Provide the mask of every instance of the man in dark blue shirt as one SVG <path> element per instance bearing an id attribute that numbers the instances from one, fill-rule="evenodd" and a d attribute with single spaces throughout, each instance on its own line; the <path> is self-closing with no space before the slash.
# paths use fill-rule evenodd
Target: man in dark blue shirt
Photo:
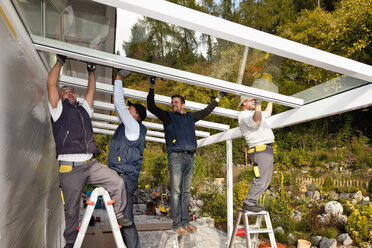
<path id="1" fill-rule="evenodd" d="M 185 99 L 180 95 L 173 95 L 171 98 L 171 105 L 172 111 L 165 111 L 159 108 L 155 104 L 154 97 L 155 77 L 150 77 L 150 89 L 147 98 L 147 102 L 148 110 L 156 116 L 163 122 L 168 156 L 168 167 L 170 175 L 171 199 L 171 205 L 173 224 L 173 228 L 178 235 L 184 235 L 189 232 L 192 233 L 198 230 L 190 224 L 190 217 L 188 211 L 190 196 L 190 191 L 194 166 L 194 156 L 197 146 L 195 132 L 195 123 L 210 114 L 217 105 L 219 101 L 226 93 L 220 92 L 217 98 L 204 109 L 196 112 L 184 112 L 185 104 Z"/>

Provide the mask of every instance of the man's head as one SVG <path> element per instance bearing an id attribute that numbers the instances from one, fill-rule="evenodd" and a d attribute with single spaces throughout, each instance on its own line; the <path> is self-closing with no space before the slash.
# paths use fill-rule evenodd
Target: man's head
<path id="1" fill-rule="evenodd" d="M 255 108 L 255 102 L 254 98 L 250 98 L 249 96 L 241 96 L 241 100 L 239 105 L 237 106 L 242 108 L 242 110 L 254 110 Z"/>
<path id="2" fill-rule="evenodd" d="M 171 97 L 171 104 L 172 112 L 174 113 L 178 112 L 182 114 L 184 114 L 183 113 L 185 106 L 185 100 L 183 96 L 177 94 L 172 96 Z"/>
<path id="3" fill-rule="evenodd" d="M 130 101 L 128 99 L 128 104 L 129 108 L 128 109 L 130 113 L 134 119 L 141 122 L 146 118 L 147 114 L 146 109 L 143 105 L 139 104 L 134 104 Z"/>
<path id="4" fill-rule="evenodd" d="M 73 88 L 72 88 L 68 86 L 64 86 L 59 89 L 59 95 L 62 102 L 67 98 L 71 104 L 76 104 L 77 100 L 76 96 L 74 92 Z"/>

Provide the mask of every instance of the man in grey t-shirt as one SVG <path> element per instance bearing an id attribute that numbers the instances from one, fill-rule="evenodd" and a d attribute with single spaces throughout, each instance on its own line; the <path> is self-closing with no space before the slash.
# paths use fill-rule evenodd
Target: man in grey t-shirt
<path id="1" fill-rule="evenodd" d="M 274 141 L 274 135 L 270 127 L 266 121 L 266 117 L 271 116 L 273 105 L 270 101 L 264 111 L 261 110 L 261 101 L 250 98 L 247 96 L 242 96 L 241 101 L 239 106 L 242 110 L 239 119 L 239 126 L 243 135 L 244 136 L 249 147 L 248 152 L 253 161 L 255 178 L 254 178 L 247 196 L 243 202 L 242 210 L 257 212 L 264 210 L 263 207 L 256 205 L 263 192 L 267 189 L 270 184 L 273 170 L 273 160 L 274 158 L 272 145 Z"/>

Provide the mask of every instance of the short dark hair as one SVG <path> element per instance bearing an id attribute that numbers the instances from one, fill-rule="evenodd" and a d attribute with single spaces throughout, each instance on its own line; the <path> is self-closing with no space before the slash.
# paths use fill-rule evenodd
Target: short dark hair
<path id="1" fill-rule="evenodd" d="M 171 99 L 175 98 L 179 98 L 180 99 L 182 104 L 185 104 L 185 100 L 184 97 L 178 94 L 174 94 L 176 95 L 172 95 L 171 98 Z"/>

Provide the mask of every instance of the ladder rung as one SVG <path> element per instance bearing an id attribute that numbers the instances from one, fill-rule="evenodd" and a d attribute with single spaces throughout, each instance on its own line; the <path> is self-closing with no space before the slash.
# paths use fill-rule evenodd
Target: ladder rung
<path id="1" fill-rule="evenodd" d="M 249 230 L 250 235 L 251 234 L 258 233 L 269 233 L 273 230 L 271 229 L 252 229 L 254 230 Z M 239 228 L 237 231 L 236 236 L 245 236 L 245 232 L 244 228 Z"/>
<path id="2" fill-rule="evenodd" d="M 252 229 L 254 230 L 249 230 L 249 233 L 268 233 L 272 232 L 272 229 Z"/>

